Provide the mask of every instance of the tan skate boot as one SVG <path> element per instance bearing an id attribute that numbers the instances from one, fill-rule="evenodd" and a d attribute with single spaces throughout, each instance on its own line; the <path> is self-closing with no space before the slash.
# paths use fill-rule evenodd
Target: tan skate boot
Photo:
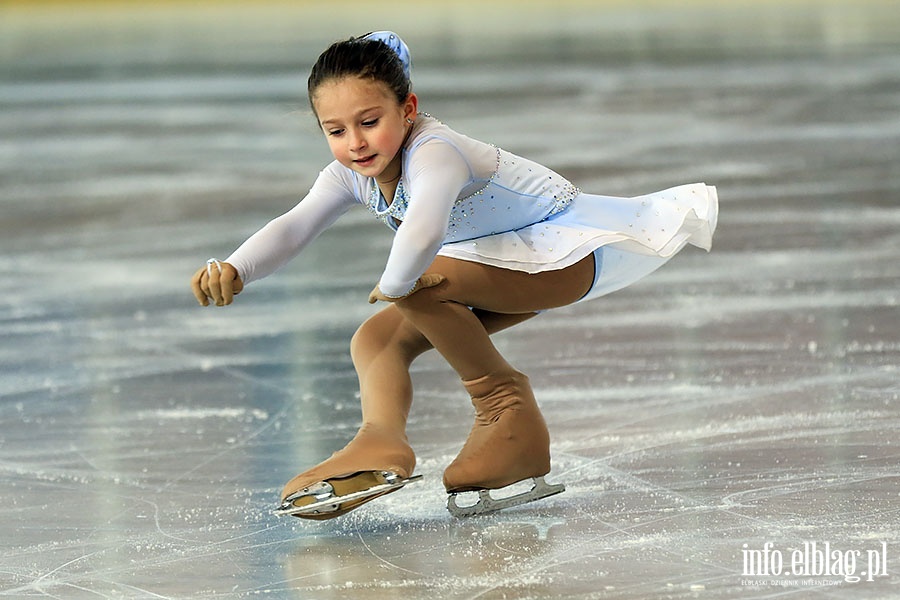
<path id="1" fill-rule="evenodd" d="M 445 471 L 443 480 L 446 490 L 451 494 L 447 507 L 454 515 L 464 516 L 497 510 L 531 501 L 563 491 L 564 486 L 550 486 L 543 481 L 543 476 L 550 472 L 549 432 L 533 395 L 527 376 L 514 371 L 503 375 L 490 375 L 463 383 L 471 396 L 476 413 L 474 425 L 461 452 Z M 485 490 L 498 489 L 533 477 L 535 485 L 530 492 L 502 500 L 493 500 Z M 459 492 L 481 490 L 479 505 L 462 508 L 456 505 L 455 497 Z"/>
<path id="2" fill-rule="evenodd" d="M 343 515 L 367 502 L 391 492 L 418 478 L 411 475 L 415 467 L 415 456 L 405 437 L 383 431 L 374 425 L 364 424 L 353 439 L 342 449 L 320 464 L 290 480 L 285 486 L 282 493 L 282 506 L 275 512 L 310 519 L 328 519 Z"/>

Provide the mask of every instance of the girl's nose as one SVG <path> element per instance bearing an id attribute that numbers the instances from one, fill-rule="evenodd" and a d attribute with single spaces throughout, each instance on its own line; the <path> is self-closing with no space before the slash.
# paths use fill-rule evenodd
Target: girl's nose
<path id="1" fill-rule="evenodd" d="M 349 149 L 356 152 L 365 149 L 367 145 L 364 136 L 358 131 L 351 131 L 349 137 Z"/>

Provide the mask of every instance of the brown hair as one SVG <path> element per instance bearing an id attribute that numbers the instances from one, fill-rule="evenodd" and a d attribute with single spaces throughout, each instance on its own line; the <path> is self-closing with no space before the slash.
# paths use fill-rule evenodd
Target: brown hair
<path id="1" fill-rule="evenodd" d="M 376 39 L 369 39 L 364 36 L 334 43 L 319 56 L 309 75 L 308 84 L 309 101 L 314 113 L 313 98 L 316 90 L 325 82 L 349 76 L 368 78 L 385 83 L 396 97 L 399 103 L 404 103 L 411 91 L 411 82 L 404 65 L 398 54 L 388 44 Z"/>

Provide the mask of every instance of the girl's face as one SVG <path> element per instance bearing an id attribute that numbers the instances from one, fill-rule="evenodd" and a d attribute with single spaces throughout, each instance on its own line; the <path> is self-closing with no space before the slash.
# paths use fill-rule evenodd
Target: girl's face
<path id="1" fill-rule="evenodd" d="M 312 97 L 316 114 L 333 156 L 341 164 L 367 177 L 374 177 L 383 182 L 391 181 L 400 176 L 401 162 L 400 150 L 411 126 L 407 120 L 416 117 L 417 99 L 413 93 L 401 105 L 385 83 L 370 79 L 351 76 L 324 82 L 318 88 Z"/>

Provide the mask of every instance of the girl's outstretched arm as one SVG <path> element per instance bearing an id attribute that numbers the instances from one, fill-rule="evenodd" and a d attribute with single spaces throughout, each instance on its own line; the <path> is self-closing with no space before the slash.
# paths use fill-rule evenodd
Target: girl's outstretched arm
<path id="1" fill-rule="evenodd" d="M 335 162 L 322 171 L 310 191 L 303 200 L 288 212 L 274 219 L 248 239 L 224 261 L 212 259 L 191 277 L 191 287 L 194 295 L 201 306 L 208 306 L 211 299 L 218 307 L 232 304 L 233 296 L 241 292 L 245 284 L 269 275 L 288 262 L 341 215 L 357 202 L 349 180 Z"/>
<path id="2" fill-rule="evenodd" d="M 346 169 L 334 162 L 321 172 L 307 195 L 288 212 L 272 220 L 247 240 L 225 260 L 235 268 L 245 284 L 261 279 L 275 272 L 301 252 L 310 242 L 331 225 L 351 207 L 358 203 L 353 190 L 353 181 Z"/>

